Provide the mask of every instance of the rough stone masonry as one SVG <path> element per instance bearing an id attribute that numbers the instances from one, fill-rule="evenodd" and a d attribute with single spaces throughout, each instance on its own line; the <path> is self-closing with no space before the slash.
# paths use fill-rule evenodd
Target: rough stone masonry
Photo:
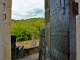
<path id="1" fill-rule="evenodd" d="M 0 60 L 11 60 L 11 37 L 10 33 L 11 19 L 11 10 L 12 0 L 0 0 Z"/>

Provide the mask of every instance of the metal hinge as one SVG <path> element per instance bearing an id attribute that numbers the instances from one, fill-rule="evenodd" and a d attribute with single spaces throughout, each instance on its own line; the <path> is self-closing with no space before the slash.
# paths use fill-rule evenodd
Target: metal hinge
<path id="1" fill-rule="evenodd" d="M 63 15 L 65 14 L 65 0 L 60 0 L 60 8 L 64 10 Z"/>
<path id="2" fill-rule="evenodd" d="M 79 12 L 78 8 L 79 10 L 78 6 L 78 2 L 74 2 L 72 3 L 73 5 L 73 14 L 78 15 L 79 13 Z"/>

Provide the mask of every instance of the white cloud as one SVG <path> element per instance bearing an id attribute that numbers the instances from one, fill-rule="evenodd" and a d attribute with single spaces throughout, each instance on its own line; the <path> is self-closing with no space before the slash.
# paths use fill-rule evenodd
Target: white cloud
<path id="1" fill-rule="evenodd" d="M 12 19 L 25 19 L 35 17 L 44 17 L 44 0 L 12 0 Z"/>

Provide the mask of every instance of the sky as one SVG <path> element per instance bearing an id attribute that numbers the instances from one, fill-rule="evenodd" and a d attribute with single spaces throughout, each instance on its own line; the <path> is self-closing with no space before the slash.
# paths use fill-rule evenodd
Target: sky
<path id="1" fill-rule="evenodd" d="M 12 17 L 10 18 L 15 19 L 26 19 L 36 17 L 44 17 L 44 0 L 12 0 Z"/>

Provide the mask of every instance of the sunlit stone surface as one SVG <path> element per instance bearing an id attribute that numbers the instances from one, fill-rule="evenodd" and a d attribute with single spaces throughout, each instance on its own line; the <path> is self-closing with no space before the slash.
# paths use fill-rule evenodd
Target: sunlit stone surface
<path id="1" fill-rule="evenodd" d="M 12 4 L 11 0 L 0 0 L 0 60 L 11 60 L 11 44 L 10 31 L 10 26 L 11 22 L 10 24 L 11 18 L 11 4 Z"/>
<path id="2" fill-rule="evenodd" d="M 79 3 L 79 14 L 76 18 L 76 29 L 77 35 L 76 33 L 77 43 L 77 60 L 80 60 L 80 0 L 77 0 L 75 1 Z"/>

